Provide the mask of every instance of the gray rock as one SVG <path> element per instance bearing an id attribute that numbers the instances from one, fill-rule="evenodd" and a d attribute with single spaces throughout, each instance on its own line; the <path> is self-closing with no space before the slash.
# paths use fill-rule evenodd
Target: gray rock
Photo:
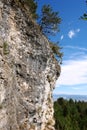
<path id="1" fill-rule="evenodd" d="M 60 73 L 60 67 L 57 62 L 53 55 L 49 45 L 49 41 L 45 38 L 40 31 L 39 26 L 31 19 L 30 14 L 27 10 L 20 6 L 22 4 L 17 4 L 15 0 L 12 6 L 12 0 L 0 0 L 0 130 L 54 130 L 54 123 L 53 114 L 54 110 L 53 109 L 53 105 L 52 92 L 54 88 L 56 80 L 58 77 Z"/>

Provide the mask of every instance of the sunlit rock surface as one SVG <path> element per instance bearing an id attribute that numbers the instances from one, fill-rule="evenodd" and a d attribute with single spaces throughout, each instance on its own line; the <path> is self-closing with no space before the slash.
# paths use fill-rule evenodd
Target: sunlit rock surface
<path id="1" fill-rule="evenodd" d="M 50 49 L 48 40 L 42 34 L 40 31 L 39 26 L 32 20 L 30 15 L 27 9 L 22 7 L 22 4 L 16 0 L 0 0 L 0 130 L 54 130 L 53 107 L 53 105 L 52 92 L 55 85 L 56 80 L 58 77 L 60 73 L 60 67 L 54 57 Z"/>

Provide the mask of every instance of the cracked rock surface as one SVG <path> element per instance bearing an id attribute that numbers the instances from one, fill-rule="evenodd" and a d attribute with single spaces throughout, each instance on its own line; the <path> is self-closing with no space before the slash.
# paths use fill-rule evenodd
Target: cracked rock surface
<path id="1" fill-rule="evenodd" d="M 39 29 L 38 25 L 32 20 L 29 13 L 22 7 L 21 8 L 21 3 L 16 3 L 16 0 L 12 1 L 15 3 L 11 4 L 12 0 L 0 0 L 0 130 L 54 130 L 53 107 L 52 91 L 53 91 L 55 84 L 56 81 L 60 73 L 60 67 L 55 59 L 49 46 L 49 43 L 45 36 L 43 36 Z"/>

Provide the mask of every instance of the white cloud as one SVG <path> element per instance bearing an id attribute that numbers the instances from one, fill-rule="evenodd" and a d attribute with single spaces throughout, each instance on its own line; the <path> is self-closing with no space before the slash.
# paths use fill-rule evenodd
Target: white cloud
<path id="1" fill-rule="evenodd" d="M 60 39 L 63 40 L 64 36 L 63 34 Z"/>
<path id="2" fill-rule="evenodd" d="M 69 87 L 73 90 L 83 90 L 83 87 L 79 87 L 78 85 L 74 87 Z"/>
<path id="3" fill-rule="evenodd" d="M 76 32 L 80 32 L 80 31 L 79 27 L 76 31 Z"/>
<path id="4" fill-rule="evenodd" d="M 68 36 L 71 40 L 76 34 L 77 33 L 81 32 L 80 31 L 79 27 L 78 29 L 75 30 L 71 30 L 68 32 Z"/>
<path id="5" fill-rule="evenodd" d="M 83 51 L 87 51 L 87 48 L 76 46 L 63 46 L 66 48 L 77 49 Z"/>
<path id="6" fill-rule="evenodd" d="M 68 34 L 68 36 L 71 40 L 73 37 L 74 35 L 75 37 L 75 31 L 74 30 L 70 30 Z"/>
<path id="7" fill-rule="evenodd" d="M 79 60 L 75 61 L 73 60 L 69 60 L 65 61 L 65 63 L 66 64 L 62 65 L 61 71 L 62 69 L 60 77 L 57 82 L 56 85 L 57 87 L 57 83 L 59 85 L 76 85 L 83 84 L 87 84 L 87 58 L 82 58 L 85 60 Z"/>

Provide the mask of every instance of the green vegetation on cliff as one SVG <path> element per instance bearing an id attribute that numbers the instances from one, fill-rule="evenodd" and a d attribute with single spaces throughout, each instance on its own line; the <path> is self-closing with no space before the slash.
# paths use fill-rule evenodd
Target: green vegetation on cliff
<path id="1" fill-rule="evenodd" d="M 61 23 L 61 19 L 58 15 L 58 12 L 53 11 L 52 7 L 49 5 L 45 5 L 42 7 L 40 21 L 39 23 L 42 28 L 42 32 L 47 36 L 51 35 L 55 35 L 59 30 L 59 24 Z"/>
<path id="2" fill-rule="evenodd" d="M 34 1 L 36 0 L 25 0 L 25 4 L 30 7 L 29 8 L 29 9 L 31 13 L 33 18 L 36 19 L 38 16 L 36 12 L 37 8 L 37 2 Z"/>
<path id="3" fill-rule="evenodd" d="M 61 19 L 58 14 L 60 13 L 53 11 L 52 7 L 49 5 L 43 5 L 42 7 L 40 17 L 37 13 L 37 9 L 39 6 L 36 1 L 37 0 L 21 0 L 21 3 L 27 5 L 29 8 L 30 13 L 31 11 L 32 17 L 32 18 L 37 19 L 38 17 L 38 20 L 37 21 L 40 27 L 43 34 L 44 34 L 49 40 L 49 36 L 54 35 L 58 34 L 56 33 L 59 32 L 59 24 L 61 23 Z M 49 43 L 53 53 L 56 58 L 57 56 L 57 61 L 58 59 L 59 63 L 62 63 L 63 52 L 62 54 L 61 50 L 62 48 L 58 45 L 60 44 L 55 43 L 50 40 L 49 41 Z"/>
<path id="4" fill-rule="evenodd" d="M 74 101 L 71 99 L 68 101 L 62 98 L 60 98 L 56 101 L 55 101 L 54 105 L 54 109 L 55 113 L 54 111 L 55 125 L 55 129 L 58 130 L 87 130 L 87 102 L 81 101 Z"/>

